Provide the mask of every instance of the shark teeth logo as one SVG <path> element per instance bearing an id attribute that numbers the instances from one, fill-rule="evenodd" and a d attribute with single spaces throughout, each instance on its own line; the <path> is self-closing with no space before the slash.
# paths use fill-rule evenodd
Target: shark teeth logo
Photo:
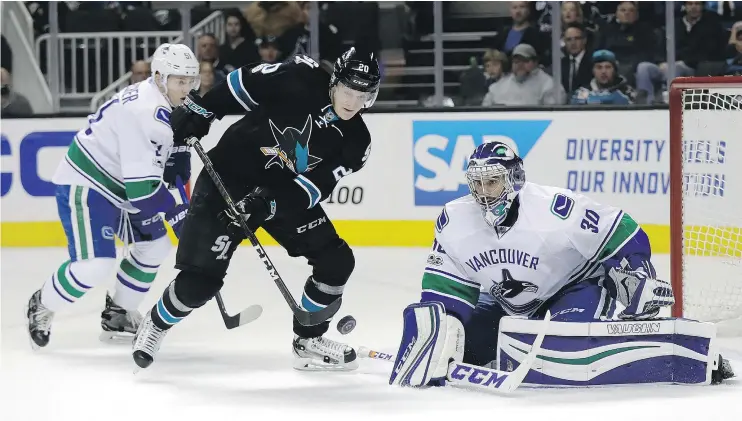
<path id="1" fill-rule="evenodd" d="M 305 123 L 304 127 L 300 130 L 293 127 L 287 127 L 282 130 L 278 129 L 271 119 L 269 124 L 276 143 L 275 147 L 262 147 L 261 150 L 264 155 L 270 157 L 265 167 L 266 170 L 273 165 L 277 165 L 281 168 L 288 167 L 293 173 L 299 174 L 311 170 L 323 160 L 309 153 L 309 143 L 312 131 L 312 125 L 311 114 L 309 114 Z"/>

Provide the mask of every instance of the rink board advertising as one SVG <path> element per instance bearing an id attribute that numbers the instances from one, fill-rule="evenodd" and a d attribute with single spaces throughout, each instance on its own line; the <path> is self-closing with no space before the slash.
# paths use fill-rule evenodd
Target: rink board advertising
<path id="1" fill-rule="evenodd" d="M 494 140 L 502 141 L 514 147 L 524 159 L 527 180 L 567 188 L 622 208 L 643 225 L 658 252 L 667 252 L 669 239 L 669 113 L 665 110 L 614 111 L 480 112 L 369 114 L 364 116 L 372 135 L 372 147 L 365 169 L 342 179 L 328 200 L 322 203 L 341 235 L 352 245 L 395 246 L 429 246 L 433 237 L 433 222 L 443 204 L 468 193 L 464 172 L 468 156 L 481 143 Z M 86 124 L 86 118 L 53 118 L 49 119 L 7 119 L 2 121 L 1 197 L 0 201 L 2 246 L 63 246 L 66 242 L 57 216 L 53 185 L 50 180 L 75 132 Z M 737 202 L 726 185 L 733 185 L 742 170 L 728 158 L 736 155 L 733 142 L 725 138 L 735 131 L 705 130 L 686 146 L 687 155 L 702 162 L 694 183 L 699 199 L 693 203 L 712 208 L 717 200 Z M 208 150 L 238 117 L 227 117 L 212 127 L 210 134 L 201 141 Z M 203 166 L 193 153 L 193 175 L 197 174 Z M 261 240 L 274 244 L 265 234 L 261 233 Z"/>

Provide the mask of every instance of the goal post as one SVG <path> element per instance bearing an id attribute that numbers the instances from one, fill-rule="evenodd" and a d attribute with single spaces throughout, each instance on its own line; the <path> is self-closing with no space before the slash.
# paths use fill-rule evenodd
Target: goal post
<path id="1" fill-rule="evenodd" d="M 742 217 L 742 159 L 736 159 L 742 155 L 742 77 L 693 77 L 677 78 L 672 82 L 669 95 L 670 111 L 670 190 L 671 280 L 676 300 L 672 312 L 673 316 L 715 322 L 737 320 L 734 325 L 742 323 Z"/>

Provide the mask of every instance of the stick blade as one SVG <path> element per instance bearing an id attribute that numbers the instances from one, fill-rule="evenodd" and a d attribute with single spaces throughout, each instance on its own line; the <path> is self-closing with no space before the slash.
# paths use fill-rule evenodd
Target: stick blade
<path id="1" fill-rule="evenodd" d="M 262 306 L 258 305 L 252 305 L 246 309 L 236 315 L 232 316 L 228 316 L 224 318 L 224 322 L 227 329 L 233 329 L 238 327 L 252 322 L 258 319 L 262 314 L 263 310 Z"/>
<path id="2" fill-rule="evenodd" d="M 342 298 L 338 298 L 329 305 L 321 310 L 314 312 L 310 312 L 299 308 L 293 312 L 298 322 L 304 326 L 312 326 L 320 324 L 328 320 L 336 314 L 340 307 L 342 302 Z"/>

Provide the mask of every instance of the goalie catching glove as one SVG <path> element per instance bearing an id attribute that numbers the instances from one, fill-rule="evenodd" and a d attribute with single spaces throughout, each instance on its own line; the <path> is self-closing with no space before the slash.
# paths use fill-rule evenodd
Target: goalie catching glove
<path id="1" fill-rule="evenodd" d="M 396 385 L 418 387 L 444 385 L 450 360 L 463 361 L 465 332 L 462 322 L 454 316 L 446 314 L 443 304 L 439 302 L 424 302 L 409 305 L 403 312 L 403 336 L 390 378 L 389 385 Z"/>
<path id="2" fill-rule="evenodd" d="M 635 320 L 648 319 L 656 317 L 661 307 L 670 306 L 675 302 L 671 285 L 667 282 L 655 278 L 654 270 L 650 264 L 648 274 L 643 265 L 637 269 L 632 269 L 624 258 L 620 264 L 610 268 L 608 272 L 606 286 L 609 292 L 622 304 L 626 307 L 618 316 L 623 319 L 631 319 Z"/>

